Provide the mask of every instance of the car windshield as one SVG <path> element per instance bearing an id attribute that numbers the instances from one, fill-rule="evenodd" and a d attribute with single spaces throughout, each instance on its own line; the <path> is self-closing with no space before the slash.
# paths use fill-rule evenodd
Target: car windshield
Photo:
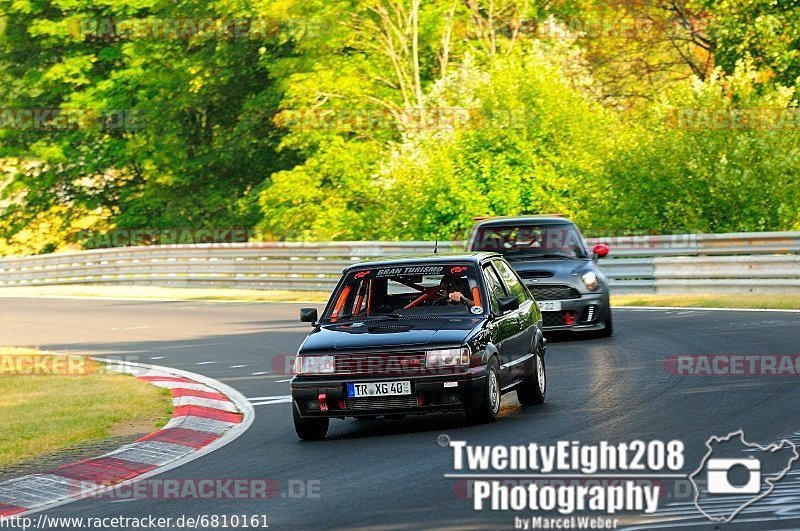
<path id="1" fill-rule="evenodd" d="M 361 320 L 374 319 L 385 320 L 450 316 L 482 316 L 487 305 L 483 289 L 478 281 L 475 265 L 466 263 L 445 263 L 437 262 L 428 264 L 395 264 L 372 268 L 367 267 L 348 271 L 344 279 L 332 296 L 321 321 L 330 323 L 347 320 Z"/>
<path id="2" fill-rule="evenodd" d="M 580 233 L 571 223 L 560 224 L 492 226 L 479 227 L 474 236 L 471 251 L 490 251 L 502 253 L 510 261 L 526 259 L 546 259 L 587 258 L 586 250 Z"/>

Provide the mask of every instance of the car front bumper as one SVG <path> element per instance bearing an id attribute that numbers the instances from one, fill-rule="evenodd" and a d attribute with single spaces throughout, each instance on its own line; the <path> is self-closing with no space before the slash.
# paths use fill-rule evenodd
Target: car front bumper
<path id="1" fill-rule="evenodd" d="M 423 414 L 438 412 L 459 412 L 478 407 L 482 399 L 485 382 L 485 367 L 475 367 L 464 373 L 448 375 L 400 376 L 383 377 L 376 375 L 365 377 L 332 376 L 328 378 L 294 377 L 291 383 L 291 391 L 293 406 L 303 418 L 323 418 L 368 417 L 394 415 Z M 347 383 L 363 381 L 374 382 L 386 382 L 407 380 L 411 382 L 411 395 L 402 396 L 380 397 L 348 398 L 346 392 Z"/>
<path id="2" fill-rule="evenodd" d="M 543 331 L 595 331 L 602 330 L 606 327 L 610 311 L 609 296 L 607 292 L 601 291 L 597 293 L 582 294 L 580 298 L 561 300 L 561 310 L 557 312 L 542 312 L 543 320 Z M 572 316 L 573 324 L 568 324 L 568 311 Z"/>

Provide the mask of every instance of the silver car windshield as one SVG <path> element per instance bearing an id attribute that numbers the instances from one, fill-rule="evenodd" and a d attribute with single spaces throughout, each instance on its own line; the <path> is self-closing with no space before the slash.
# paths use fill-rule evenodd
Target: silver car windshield
<path id="1" fill-rule="evenodd" d="M 546 225 L 500 226 L 480 227 L 475 235 L 472 247 L 473 251 L 490 251 L 502 253 L 510 261 L 530 258 L 539 259 L 557 258 L 574 259 L 582 259 L 587 257 L 586 249 L 580 232 L 571 224 L 548 224 Z"/>

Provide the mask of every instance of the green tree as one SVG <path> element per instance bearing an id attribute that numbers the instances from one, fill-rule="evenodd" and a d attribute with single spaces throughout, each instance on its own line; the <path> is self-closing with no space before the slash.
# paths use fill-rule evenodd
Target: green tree
<path id="1" fill-rule="evenodd" d="M 4 2 L 0 4 L 6 23 L 0 45 L 5 90 L 1 96 L 3 109 L 61 109 L 61 116 L 79 116 L 68 128 L 44 121 L 34 128 L 6 126 L 0 134 L 0 155 L 34 162 L 13 175 L 3 194 L 14 202 L 3 213 L 3 234 L 10 239 L 49 212 L 58 211 L 63 221 L 42 251 L 68 238 L 75 222 L 90 213 L 99 215 L 93 228 L 168 228 L 253 227 L 259 215 L 255 197 L 272 172 L 288 167 L 295 161 L 291 152 L 275 155 L 281 133 L 271 120 L 282 95 L 268 67 L 288 49 L 277 40 L 277 23 L 271 32 L 261 24 L 258 32 L 231 34 L 229 23 L 261 18 L 256 11 L 233 2 L 210 5 L 201 2 L 173 4 L 133 0 L 106 5 L 78 1 L 62 7 L 58 2 Z M 202 27 L 202 21 L 213 21 L 215 25 Z"/>
<path id="2" fill-rule="evenodd" d="M 627 149 L 619 150 L 606 166 L 607 180 L 613 183 L 612 201 L 615 207 L 601 217 L 607 225 L 651 230 L 657 233 L 724 232 L 783 230 L 800 226 L 800 182 L 796 177 L 800 169 L 800 122 L 792 103 L 792 89 L 765 90 L 754 82 L 757 75 L 752 65 L 741 64 L 730 77 L 718 71 L 704 83 L 686 84 L 674 88 L 658 107 L 651 108 L 647 115 L 632 115 L 630 128 L 638 131 Z"/>

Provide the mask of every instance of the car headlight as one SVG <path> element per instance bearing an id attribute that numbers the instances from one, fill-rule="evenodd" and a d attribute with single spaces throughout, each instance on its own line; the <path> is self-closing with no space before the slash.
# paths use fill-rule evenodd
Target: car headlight
<path id="1" fill-rule="evenodd" d="M 593 291 L 597 290 L 600 286 L 600 282 L 598 276 L 592 271 L 586 271 L 581 277 L 582 281 L 586 286 L 588 290 Z"/>
<path id="2" fill-rule="evenodd" d="M 470 352 L 468 347 L 461 347 L 463 348 L 446 349 L 426 351 L 426 368 L 438 367 L 459 366 L 469 365 L 470 359 Z"/>
<path id="3" fill-rule="evenodd" d="M 315 355 L 303 356 L 299 355 L 295 358 L 293 371 L 295 375 L 312 374 L 330 374 L 334 373 L 335 361 L 333 355 Z"/>

